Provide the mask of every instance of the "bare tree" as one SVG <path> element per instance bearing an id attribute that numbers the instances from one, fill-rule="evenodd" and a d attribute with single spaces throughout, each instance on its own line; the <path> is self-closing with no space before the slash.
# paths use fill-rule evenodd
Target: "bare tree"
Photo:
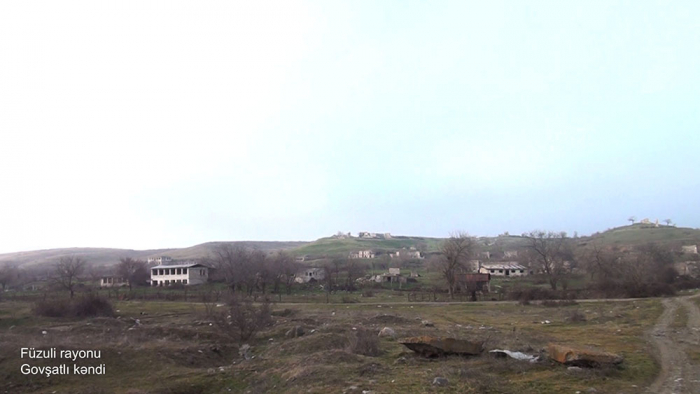
<path id="1" fill-rule="evenodd" d="M 251 261 L 250 252 L 241 246 L 233 246 L 229 244 L 225 244 L 215 250 L 215 256 L 213 260 L 217 273 L 228 285 L 232 292 L 242 289 L 245 284 L 255 283 L 255 276 L 251 272 Z"/>
<path id="2" fill-rule="evenodd" d="M 454 299 L 454 293 L 456 289 L 456 283 L 457 273 L 461 270 L 465 269 L 467 263 L 474 253 L 476 248 L 476 243 L 473 237 L 469 236 L 466 232 L 455 232 L 439 246 L 442 257 L 438 262 L 440 271 L 447 283 L 450 297 Z"/>
<path id="3" fill-rule="evenodd" d="M 566 271 L 565 263 L 573 260 L 573 255 L 571 246 L 565 232 L 546 232 L 537 230 L 531 232 L 526 236 L 529 252 L 527 256 L 531 265 L 533 264 L 546 276 L 552 290 L 557 290 L 557 285 Z"/>
<path id="4" fill-rule="evenodd" d="M 355 281 L 365 273 L 366 267 L 355 260 L 351 259 L 347 261 L 345 268 L 347 276 L 346 277 L 346 290 L 350 291 L 354 291 L 356 289 L 355 285 Z"/>
<path id="5" fill-rule="evenodd" d="M 665 219 L 664 221 L 668 227 L 669 226 L 672 224 L 672 220 L 670 219 Z"/>
<path id="6" fill-rule="evenodd" d="M 295 280 L 295 276 L 301 269 L 301 265 L 296 262 L 294 258 L 285 252 L 279 252 L 273 257 L 275 273 L 275 283 L 274 281 L 275 292 L 280 292 L 279 285 L 284 283 L 286 290 L 286 294 L 291 294 L 291 289 Z"/>
<path id="7" fill-rule="evenodd" d="M 65 256 L 60 258 L 59 262 L 55 265 L 53 281 L 61 287 L 70 292 L 70 298 L 74 296 L 75 287 L 78 280 L 78 276 L 82 274 L 86 264 L 85 260 L 79 257 L 73 256 Z"/>
<path id="8" fill-rule="evenodd" d="M 2 290 L 5 291 L 7 286 L 11 285 L 18 281 L 19 275 L 19 271 L 16 266 L 9 263 L 4 263 L 0 268 L 0 285 L 2 286 Z"/>
<path id="9" fill-rule="evenodd" d="M 138 285 L 145 283 L 148 278 L 149 274 L 144 261 L 137 260 L 127 257 L 119 259 L 121 260 L 117 267 L 118 275 L 127 280 L 130 291 L 135 283 Z"/>
<path id="10" fill-rule="evenodd" d="M 629 220 L 633 225 L 636 221 L 636 216 L 631 216 L 628 218 L 628 222 Z"/>

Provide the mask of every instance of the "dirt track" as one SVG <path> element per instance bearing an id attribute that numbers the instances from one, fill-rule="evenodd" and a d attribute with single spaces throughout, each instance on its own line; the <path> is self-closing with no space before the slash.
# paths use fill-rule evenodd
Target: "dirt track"
<path id="1" fill-rule="evenodd" d="M 700 345 L 700 310 L 690 299 L 698 296 L 666 299 L 662 301 L 665 309 L 658 322 L 649 334 L 650 340 L 655 346 L 657 350 L 657 356 L 661 364 L 661 371 L 657 379 L 647 390 L 651 393 L 700 393 L 700 366 L 691 364 L 686 352 L 692 345 Z M 671 326 L 674 321 L 678 308 L 684 308 L 688 315 L 687 325 L 683 328 L 675 328 Z"/>

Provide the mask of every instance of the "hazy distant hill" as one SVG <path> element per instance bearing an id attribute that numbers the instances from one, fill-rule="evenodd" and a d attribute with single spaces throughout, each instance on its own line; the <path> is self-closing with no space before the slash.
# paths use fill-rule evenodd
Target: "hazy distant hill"
<path id="1" fill-rule="evenodd" d="M 73 255 L 82 257 L 92 265 L 115 265 L 123 256 L 139 259 L 164 255 L 177 259 L 192 259 L 212 256 L 218 246 L 225 244 L 240 245 L 265 251 L 287 250 L 294 255 L 316 257 L 328 257 L 342 255 L 355 251 L 371 249 L 377 251 L 392 251 L 404 248 L 416 247 L 429 253 L 437 251 L 440 243 L 445 238 L 438 238 L 407 236 L 396 236 L 389 239 L 380 239 L 350 238 L 340 239 L 329 237 L 310 242 L 267 242 L 257 241 L 209 242 L 186 248 L 143 250 L 97 248 L 65 248 L 0 254 L 0 263 L 9 262 L 22 266 L 31 266 L 57 262 L 61 256 Z M 578 238 L 578 243 L 583 245 L 618 246 L 631 246 L 654 242 L 677 248 L 681 245 L 700 244 L 700 229 L 635 224 L 608 230 L 604 232 Z M 495 252 L 521 249 L 526 246 L 526 238 L 508 235 L 495 237 L 479 237 L 480 247 L 484 250 Z"/>
<path id="2" fill-rule="evenodd" d="M 166 255 L 176 259 L 192 259 L 206 257 L 212 254 L 218 246 L 224 244 L 241 245 L 266 251 L 289 249 L 298 247 L 307 244 L 307 242 L 273 242 L 251 241 L 237 241 L 235 242 L 210 242 L 186 248 L 182 248 L 143 250 L 100 248 L 63 248 L 0 254 L 0 263 L 9 262 L 22 266 L 31 266 L 57 262 L 63 256 L 72 255 L 82 257 L 91 265 L 110 265 L 115 264 L 123 257 L 129 257 L 137 259 Z"/>

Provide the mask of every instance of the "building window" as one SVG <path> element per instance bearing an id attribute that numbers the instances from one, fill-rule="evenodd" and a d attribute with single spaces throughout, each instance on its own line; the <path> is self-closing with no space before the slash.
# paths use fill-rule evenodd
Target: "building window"
<path id="1" fill-rule="evenodd" d="M 490 273 L 495 273 L 495 271 L 496 270 L 492 269 L 491 268 Z"/>
<path id="2" fill-rule="evenodd" d="M 184 275 L 185 274 L 186 276 L 187 272 L 187 268 L 183 268 L 182 270 Z"/>
<path id="3" fill-rule="evenodd" d="M 520 270 L 521 275 L 523 272 L 524 274 L 524 270 Z"/>
<path id="4" fill-rule="evenodd" d="M 183 281 L 183 285 L 184 283 L 186 286 L 187 282 L 187 279 L 184 279 Z"/>
<path id="5" fill-rule="evenodd" d="M 501 269 L 500 268 L 499 273 L 503 273 L 503 270 Z"/>
<path id="6" fill-rule="evenodd" d="M 515 273 L 517 271 L 513 269 L 512 271 L 511 269 L 511 273 Z"/>

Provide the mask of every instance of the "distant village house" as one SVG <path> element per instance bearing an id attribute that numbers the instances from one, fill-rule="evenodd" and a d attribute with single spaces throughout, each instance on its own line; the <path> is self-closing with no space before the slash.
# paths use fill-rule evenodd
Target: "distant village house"
<path id="1" fill-rule="evenodd" d="M 100 287 L 125 287 L 129 285 L 129 284 L 128 280 L 122 277 L 111 276 L 109 277 L 102 277 L 100 281 Z"/>
<path id="2" fill-rule="evenodd" d="M 479 262 L 478 269 L 478 273 L 487 274 L 494 276 L 524 276 L 528 274 L 527 268 L 516 262 L 483 263 Z"/>
<path id="3" fill-rule="evenodd" d="M 300 272 L 295 275 L 295 282 L 300 283 L 306 283 L 314 281 L 321 281 L 325 279 L 325 270 L 322 268 L 308 268 Z"/>
<path id="4" fill-rule="evenodd" d="M 685 254 L 698 254 L 698 252 L 697 245 L 684 245 L 686 246 L 682 246 L 682 252 Z"/>
<path id="5" fill-rule="evenodd" d="M 362 251 L 352 252 L 349 254 L 349 258 L 352 259 L 371 259 L 375 258 L 375 253 L 371 250 L 364 250 Z"/>
<path id="6" fill-rule="evenodd" d="M 147 263 L 150 264 L 155 264 L 159 265 L 171 263 L 173 260 L 171 257 L 167 256 L 159 256 L 157 257 L 150 257 L 147 259 Z"/>

